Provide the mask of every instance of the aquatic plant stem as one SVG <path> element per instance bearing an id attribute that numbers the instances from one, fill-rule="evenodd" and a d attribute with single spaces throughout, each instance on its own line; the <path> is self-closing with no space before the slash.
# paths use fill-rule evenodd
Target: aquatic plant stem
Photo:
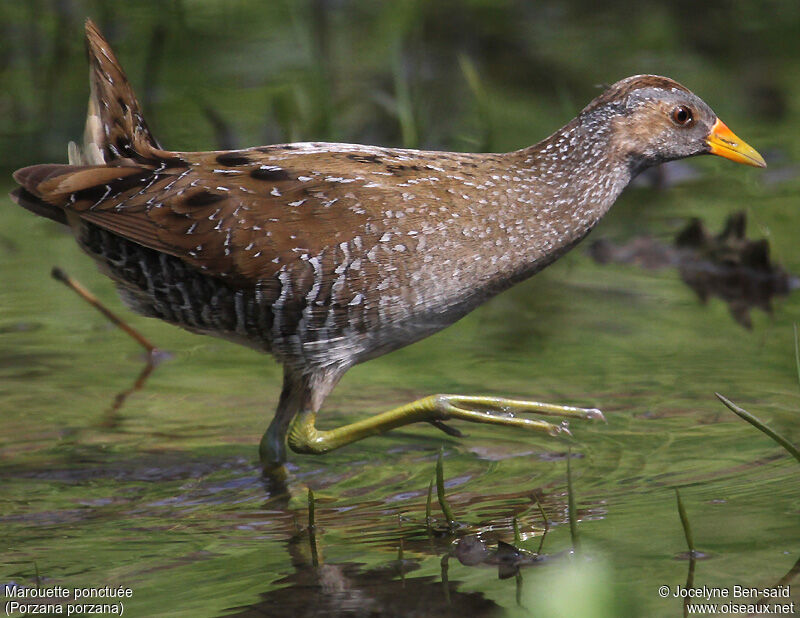
<path id="1" fill-rule="evenodd" d="M 436 468 L 436 475 L 437 497 L 442 511 L 445 516 L 449 527 L 454 528 L 456 524 L 451 508 L 446 498 L 445 491 L 443 469 L 443 447 L 440 447 Z"/>
<path id="2" fill-rule="evenodd" d="M 426 523 L 426 527 L 430 533 L 432 521 L 432 493 L 434 482 L 432 478 L 429 484 L 427 495 L 426 508 L 426 515 L 425 519 Z"/>
<path id="3" fill-rule="evenodd" d="M 690 555 L 694 555 L 695 553 L 694 542 L 689 520 L 682 502 L 678 488 L 675 488 L 675 491 L 679 516 L 681 521 L 686 541 L 689 549 Z"/>
<path id="4" fill-rule="evenodd" d="M 678 510 L 689 552 L 689 566 L 687 575 L 686 588 L 688 590 L 694 587 L 694 578 L 695 566 L 697 554 L 694 547 L 694 543 L 689 520 L 682 502 L 678 488 L 674 488 L 676 495 Z M 688 596 L 683 599 L 683 611 L 684 617 L 688 616 L 688 607 L 690 598 Z"/>
<path id="5" fill-rule="evenodd" d="M 767 435 L 780 445 L 796 459 L 800 463 L 800 450 L 787 439 L 772 429 L 759 419 L 750 413 L 735 404 L 719 393 L 714 393 L 723 404 L 740 417 Z"/>
<path id="6" fill-rule="evenodd" d="M 550 522 L 548 517 L 539 499 L 538 495 L 534 494 L 534 498 L 543 520 L 545 526 L 545 530 L 548 530 L 550 526 Z"/>
<path id="7" fill-rule="evenodd" d="M 571 472 L 571 448 L 568 449 L 567 464 L 567 478 L 568 500 L 568 514 L 573 551 L 577 551 L 579 548 L 579 541 L 577 528 L 577 524 L 575 503 Z"/>

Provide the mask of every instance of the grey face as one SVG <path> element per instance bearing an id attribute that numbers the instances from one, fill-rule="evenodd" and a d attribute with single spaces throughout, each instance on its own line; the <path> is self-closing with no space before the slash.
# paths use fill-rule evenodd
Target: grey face
<path id="1" fill-rule="evenodd" d="M 643 75 L 627 78 L 614 84 L 585 108 L 580 117 L 581 124 L 590 131 L 599 126 L 611 126 L 611 134 L 608 146 L 612 156 L 627 163 L 634 174 L 645 168 L 662 162 L 710 152 L 707 139 L 716 121 L 716 115 L 701 99 L 673 80 L 658 76 Z"/>
<path id="2" fill-rule="evenodd" d="M 615 139 L 622 149 L 641 165 L 648 166 L 662 162 L 711 152 L 707 140 L 716 121 L 716 115 L 704 102 L 692 93 L 677 89 L 643 88 L 632 91 L 627 98 L 624 115 L 615 119 Z"/>

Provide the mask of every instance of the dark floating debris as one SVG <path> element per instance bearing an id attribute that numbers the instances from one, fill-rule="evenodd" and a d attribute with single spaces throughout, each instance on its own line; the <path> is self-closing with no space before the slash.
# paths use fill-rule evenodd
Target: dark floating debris
<path id="1" fill-rule="evenodd" d="M 452 553 L 463 566 L 494 565 L 498 567 L 498 579 L 505 579 L 515 576 L 521 566 L 531 566 L 546 559 L 539 555 L 498 539 L 496 548 L 490 547 L 479 535 L 471 534 L 460 538 L 453 544 Z"/>
<path id="2" fill-rule="evenodd" d="M 590 245 L 589 254 L 599 264 L 615 263 L 636 264 L 646 269 L 677 268 L 682 279 L 705 304 L 710 297 L 718 297 L 728 303 L 732 317 L 745 328 L 753 328 L 749 310 L 755 307 L 768 313 L 772 312 L 771 299 L 775 296 L 786 296 L 800 285 L 800 280 L 770 259 L 770 249 L 767 239 L 751 240 L 746 237 L 746 213 L 737 211 L 729 216 L 722 232 L 717 235 L 710 234 L 700 218 L 693 218 L 676 236 L 672 245 L 667 245 L 647 236 L 635 238 L 625 245 L 617 245 L 606 239 L 599 240 Z"/>

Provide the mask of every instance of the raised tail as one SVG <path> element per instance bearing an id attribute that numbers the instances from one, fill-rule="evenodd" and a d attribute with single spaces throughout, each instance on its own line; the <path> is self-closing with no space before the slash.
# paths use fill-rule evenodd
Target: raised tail
<path id="1" fill-rule="evenodd" d="M 152 135 L 142 114 L 138 100 L 110 46 L 91 19 L 87 19 L 85 26 L 87 52 L 90 66 L 90 93 L 83 147 L 70 143 L 69 158 L 71 165 L 106 165 L 116 159 L 130 159 L 149 158 L 153 150 L 160 150 L 160 146 Z"/>
<path id="2" fill-rule="evenodd" d="M 83 146 L 69 143 L 69 165 L 53 164 L 35 165 L 15 171 L 14 178 L 22 186 L 11 193 L 12 200 L 36 214 L 63 223 L 68 222 L 63 209 L 70 209 L 82 200 L 91 203 L 127 189 L 134 183 L 148 176 L 156 165 L 163 164 L 166 154 L 153 137 L 142 115 L 138 100 L 110 46 L 90 19 L 85 24 L 87 50 L 90 68 L 90 94 Z"/>

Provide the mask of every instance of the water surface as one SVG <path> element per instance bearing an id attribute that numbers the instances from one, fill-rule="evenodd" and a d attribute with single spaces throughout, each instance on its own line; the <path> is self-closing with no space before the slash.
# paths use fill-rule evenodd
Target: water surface
<path id="1" fill-rule="evenodd" d="M 568 443 L 499 428 L 460 425 L 466 436 L 455 440 L 427 426 L 411 427 L 319 457 L 293 455 L 286 493 L 264 485 L 257 467 L 257 443 L 279 396 L 281 371 L 273 361 L 252 351 L 133 315 L 121 306 L 111 285 L 59 227 L 15 207 L 7 199 L 0 202 L 0 519 L 3 531 L 0 583 L 73 586 L 127 585 L 135 591 L 126 611 L 135 616 L 468 615 L 555 615 L 552 607 L 586 595 L 604 615 L 673 616 L 682 614 L 680 600 L 659 598 L 658 586 L 685 584 L 689 566 L 673 488 L 680 487 L 698 549 L 707 555 L 693 567 L 696 586 L 772 586 L 792 570 L 800 555 L 798 465 L 777 445 L 729 412 L 713 396 L 720 391 L 798 443 L 800 396 L 791 327 L 800 317 L 797 295 L 776 299 L 772 314 L 754 309 L 750 331 L 736 322 L 721 299 L 702 303 L 671 268 L 649 272 L 626 264 L 596 265 L 583 245 L 543 273 L 500 296 L 449 329 L 424 341 L 351 370 L 326 403 L 320 424 L 336 426 L 434 392 L 488 394 L 601 407 L 609 424 L 573 423 L 574 440 Z M 700 92 L 771 164 L 768 174 L 711 158 L 690 162 L 692 178 L 662 191 L 642 187 L 628 190 L 591 238 L 627 239 L 646 233 L 666 242 L 695 215 L 717 231 L 731 212 L 746 210 L 752 236 L 769 238 L 773 259 L 800 274 L 798 188 L 793 161 L 796 112 L 748 112 L 747 79 L 735 77 L 717 48 L 680 53 L 672 15 L 657 16 L 650 30 L 656 42 L 626 41 L 633 54 L 613 56 L 622 31 L 594 29 L 576 18 L 564 32 L 566 42 L 588 35 L 585 51 L 561 55 L 561 101 L 531 84 L 513 86 L 503 68 L 509 47 L 491 48 L 491 23 L 511 28 L 515 11 L 494 15 L 479 2 L 460 16 L 477 47 L 398 24 L 440 24 L 424 6 L 407 18 L 388 9 L 327 8 L 323 15 L 336 26 L 331 65 L 315 63 L 314 46 L 302 53 L 291 47 L 293 36 L 314 43 L 315 18 L 300 9 L 290 15 L 244 2 L 233 11 L 163 15 L 152 4 L 117 16 L 104 9 L 134 83 L 150 80 L 155 132 L 175 148 L 214 148 L 219 137 L 203 114 L 203 105 L 222 110 L 239 146 L 290 138 L 404 143 L 399 119 L 376 112 L 363 123 L 346 104 L 365 83 L 380 97 L 395 96 L 393 41 L 406 41 L 401 64 L 414 94 L 421 146 L 477 149 L 489 134 L 494 149 L 521 148 L 564 122 L 593 94 L 587 85 L 642 71 L 672 73 Z M 20 50 L 3 70 L 18 88 L 3 99 L 19 105 L 20 125 L 5 124 L 3 161 L 8 168 L 60 156 L 66 139 L 79 135 L 86 75 L 79 49 L 83 4 L 65 19 L 63 77 L 46 73 L 63 94 L 43 125 Z M 485 133 L 473 106 L 456 107 L 445 131 L 435 121 L 443 92 L 425 92 L 426 70 L 456 83 L 465 101 L 474 101 L 457 71 L 448 73 L 444 49 L 468 51 L 486 74 L 492 132 Z M 60 265 L 172 356 L 115 410 L 117 397 L 132 388 L 144 365 L 138 346 L 48 274 L 52 265 Z M 499 578 L 497 564 L 462 565 L 453 544 L 481 539 L 491 551 L 498 541 L 514 542 L 513 519 L 518 518 L 523 548 L 542 555 L 516 577 Z M 461 527 L 452 534 L 426 531 L 425 496 L 442 445 L 448 497 Z M 791 98 L 789 57 L 776 42 L 757 53 L 785 97 Z M 156 24 L 164 27 L 165 49 L 152 76 L 136 43 Z M 570 445 L 581 551 L 574 556 L 567 520 L 566 459 Z M 327 111 L 314 98 L 315 70 L 329 77 L 337 106 Z M 46 50 L 64 15 L 51 11 L 34 31 Z M 307 532 L 306 490 L 317 493 L 316 559 Z M 281 88 L 300 83 L 287 113 L 281 112 Z M 565 586 L 560 574 L 572 564 L 589 573 Z M 754 24 L 740 15 L 731 32 L 751 32 Z M 9 23 L 31 26 L 30 16 L 18 8 Z M 768 22 L 758 41 L 790 26 Z M 524 41 L 551 40 L 540 25 Z M 294 34 L 266 21 L 292 19 Z M 585 60 L 603 53 L 608 71 Z M 545 80 L 527 51 L 527 70 Z M 541 18 L 559 26 L 563 17 L 545 12 Z M 435 529 L 444 524 L 434 499 Z M 546 532 L 537 498 L 551 521 Z M 53 67 L 49 52 L 34 62 Z M 741 87 L 739 96 L 718 84 Z"/>

